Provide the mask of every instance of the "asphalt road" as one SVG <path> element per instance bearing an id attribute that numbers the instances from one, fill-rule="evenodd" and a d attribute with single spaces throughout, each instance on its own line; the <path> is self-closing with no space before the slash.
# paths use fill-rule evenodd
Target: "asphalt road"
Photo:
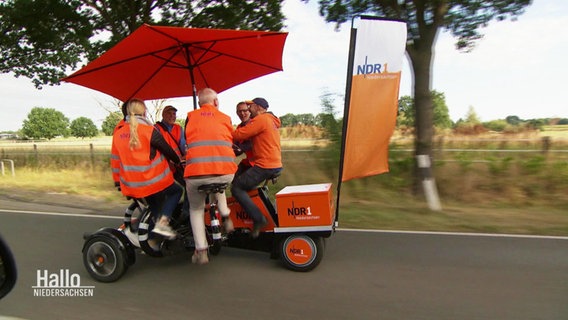
<path id="1" fill-rule="evenodd" d="M 568 238 L 505 237 L 438 234 L 338 231 L 328 240 L 323 261 L 314 271 L 303 273 L 288 271 L 266 253 L 226 248 L 206 266 L 191 265 L 189 253 L 163 258 L 153 258 L 138 254 L 136 262 L 118 282 L 108 284 L 99 283 L 90 278 L 81 261 L 82 233 L 106 226 L 118 226 L 119 218 L 90 216 L 88 210 L 40 205 L 24 210 L 81 213 L 85 216 L 50 215 L 16 212 L 23 204 L 0 201 L 0 233 L 10 244 L 17 260 L 20 275 L 16 288 L 0 302 L 0 315 L 32 319 L 270 319 L 507 319 L 568 319 Z M 79 276 L 81 286 L 94 286 L 92 297 L 34 297 L 32 287 L 38 283 L 38 272 L 46 270 L 51 274 L 66 270 Z"/>

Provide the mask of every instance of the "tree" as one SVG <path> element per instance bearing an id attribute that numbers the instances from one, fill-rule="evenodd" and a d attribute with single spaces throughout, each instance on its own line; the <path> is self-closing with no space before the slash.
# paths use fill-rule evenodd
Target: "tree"
<path id="1" fill-rule="evenodd" d="M 446 103 L 445 94 L 432 89 L 431 93 L 433 101 L 433 124 L 436 128 L 443 129 L 447 129 L 452 127 L 452 122 L 449 116 L 449 111 Z M 415 114 L 414 99 L 410 96 L 403 96 L 399 98 L 398 107 L 397 125 L 411 127 L 415 126 Z"/>
<path id="2" fill-rule="evenodd" d="M 298 114 L 297 117 L 299 124 L 310 126 L 316 125 L 315 124 L 315 118 L 313 114 L 309 113 L 304 113 L 306 114 Z"/>
<path id="3" fill-rule="evenodd" d="M 509 115 L 511 116 L 507 116 L 506 119 L 505 119 L 508 124 L 516 126 L 523 122 L 523 120 L 519 118 L 520 117 L 513 115 Z"/>
<path id="4" fill-rule="evenodd" d="M 414 99 L 410 96 L 403 96 L 399 98 L 398 103 L 397 126 L 414 127 L 415 120 L 414 103 Z"/>
<path id="5" fill-rule="evenodd" d="M 42 139 L 40 138 L 52 139 L 58 136 L 68 136 L 69 119 L 64 116 L 61 112 L 51 108 L 33 107 L 28 116 L 28 118 L 23 121 L 22 133 L 26 136 L 35 139 Z"/>
<path id="6" fill-rule="evenodd" d="M 280 117 L 280 119 L 282 127 L 290 127 L 294 126 L 298 124 L 298 120 L 296 115 L 289 113 Z"/>
<path id="7" fill-rule="evenodd" d="M 470 106 L 467 113 L 465 118 L 465 122 L 469 124 L 476 125 L 481 123 L 481 121 L 475 110 L 473 106 Z"/>
<path id="8" fill-rule="evenodd" d="M 98 130 L 96 126 L 91 119 L 84 117 L 79 117 L 71 122 L 70 128 L 71 134 L 75 137 L 81 138 L 90 137 L 94 137 L 98 135 Z"/>
<path id="9" fill-rule="evenodd" d="M 327 22 L 335 22 L 338 28 L 344 22 L 351 21 L 353 17 L 363 14 L 371 14 L 383 17 L 407 21 L 408 38 L 406 49 L 413 71 L 414 78 L 415 124 L 415 154 L 432 156 L 433 132 L 433 101 L 430 93 L 431 81 L 431 70 L 435 40 L 440 29 L 449 30 L 457 39 L 456 46 L 458 50 L 469 51 L 473 48 L 475 41 L 482 37 L 479 30 L 493 20 L 502 20 L 515 17 L 523 13 L 525 7 L 530 4 L 531 0 L 488 0 L 484 1 L 472 0 L 453 1 L 449 0 L 349 0 L 344 1 L 334 0 L 319 0 L 320 12 Z M 419 176 L 426 172 L 419 170 L 415 170 L 415 186 L 421 180 Z"/>
<path id="10" fill-rule="evenodd" d="M 320 120 L 321 125 L 325 132 L 325 136 L 333 142 L 339 142 L 341 137 L 342 120 L 337 120 L 335 116 L 336 114 L 336 108 L 334 104 L 334 94 L 326 92 L 320 96 L 320 99 L 322 107 L 322 113 L 319 114 Z M 336 145 L 335 149 L 339 150 L 339 143 L 333 143 L 330 145 Z M 339 152 L 336 156 L 339 157 Z"/>
<path id="11" fill-rule="evenodd" d="M 445 98 L 445 94 L 432 89 L 431 93 L 432 97 L 433 109 L 433 125 L 437 128 L 444 129 L 448 129 L 452 127 L 452 120 L 450 119 L 448 106 L 447 106 Z"/>
<path id="12" fill-rule="evenodd" d="M 322 111 L 319 115 L 322 127 L 324 130 L 324 136 L 332 142 L 328 144 L 324 150 L 326 155 L 324 163 L 324 167 L 333 178 L 338 173 L 338 165 L 340 162 L 340 157 L 342 126 L 343 122 L 335 118 L 336 111 L 334 94 L 325 91 L 320 97 Z"/>
<path id="13" fill-rule="evenodd" d="M 454 128 L 454 132 L 460 134 L 466 134 L 471 135 L 480 134 L 486 132 L 487 128 L 483 125 L 479 117 L 472 106 L 470 106 L 465 116 L 465 120 L 460 118 L 456 123 Z"/>
<path id="14" fill-rule="evenodd" d="M 121 111 L 118 111 L 114 112 L 109 112 L 109 114 L 104 120 L 102 124 L 102 129 L 103 133 L 107 136 L 112 136 L 115 128 L 116 126 L 120 121 L 124 117 Z"/>
<path id="15" fill-rule="evenodd" d="M 0 72 L 30 78 L 39 89 L 44 85 L 58 84 L 60 79 L 64 77 L 66 71 L 76 69 L 80 64 L 94 59 L 131 33 L 144 23 L 188 27 L 271 30 L 276 31 L 282 30 L 284 17 L 281 11 L 281 0 L 247 0 L 237 1 L 215 0 L 150 0 L 128 1 L 58 0 L 5 0 L 0 3 L 0 29 L 3 35 L 0 39 Z"/>

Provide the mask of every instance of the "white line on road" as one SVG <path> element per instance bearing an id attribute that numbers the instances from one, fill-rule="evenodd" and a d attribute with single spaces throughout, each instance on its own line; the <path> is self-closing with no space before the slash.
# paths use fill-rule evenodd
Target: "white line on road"
<path id="1" fill-rule="evenodd" d="M 496 237 L 519 238 L 528 238 L 549 239 L 568 240 L 568 237 L 562 236 L 551 236 L 533 235 L 511 234 L 503 234 L 481 233 L 448 232 L 428 231 L 415 231 L 393 230 L 386 230 L 364 229 L 357 229 L 335 228 L 339 231 L 360 232 L 372 232 L 383 233 L 406 234 L 413 234 L 436 235 L 465 236 L 486 237 Z"/>
<path id="2" fill-rule="evenodd" d="M 461 236 L 484 237 L 495 237 L 518 238 L 554 239 L 555 240 L 568 240 L 568 237 L 562 236 L 552 236 L 530 235 L 504 234 L 476 233 L 450 232 L 422 231 L 385 230 L 371 229 L 358 229 L 336 228 L 336 231 L 349 232 L 385 233 L 400 234 L 413 234 L 436 235 Z M 56 212 L 28 211 L 0 209 L 0 213 L 16 213 L 29 214 L 53 216 L 66 216 L 92 218 L 113 219 L 123 219 L 123 216 L 112 216 L 88 214 L 79 214 Z"/>
<path id="3" fill-rule="evenodd" d="M 6 213 L 10 213 L 33 214 L 37 215 L 56 216 L 62 216 L 83 217 L 92 218 L 115 219 L 123 219 L 123 217 L 121 216 L 108 216 L 104 215 L 84 214 L 65 213 L 61 212 L 52 212 L 32 211 L 14 210 L 10 210 L 0 209 L 0 213 L 2 212 Z"/>

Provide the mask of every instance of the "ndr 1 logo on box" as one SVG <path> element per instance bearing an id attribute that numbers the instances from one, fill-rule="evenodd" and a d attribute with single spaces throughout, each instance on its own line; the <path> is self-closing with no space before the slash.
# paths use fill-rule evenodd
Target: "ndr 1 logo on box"
<path id="1" fill-rule="evenodd" d="M 37 281 L 35 286 L 32 286 L 34 296 L 39 297 L 92 297 L 94 294 L 94 286 L 81 286 L 80 276 L 77 274 L 73 274 L 67 269 L 60 269 L 58 273 L 49 273 L 48 270 L 37 270 Z"/>

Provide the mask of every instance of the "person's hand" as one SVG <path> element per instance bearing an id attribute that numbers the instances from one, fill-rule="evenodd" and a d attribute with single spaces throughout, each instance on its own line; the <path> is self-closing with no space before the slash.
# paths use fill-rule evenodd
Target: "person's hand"
<path id="1" fill-rule="evenodd" d="M 117 181 L 116 182 L 115 180 L 114 185 L 117 189 L 119 191 L 121 191 L 120 183 Z"/>
<path id="2" fill-rule="evenodd" d="M 243 152 L 243 151 L 237 144 L 233 144 L 232 147 L 235 154 L 237 156 L 241 155 Z"/>

